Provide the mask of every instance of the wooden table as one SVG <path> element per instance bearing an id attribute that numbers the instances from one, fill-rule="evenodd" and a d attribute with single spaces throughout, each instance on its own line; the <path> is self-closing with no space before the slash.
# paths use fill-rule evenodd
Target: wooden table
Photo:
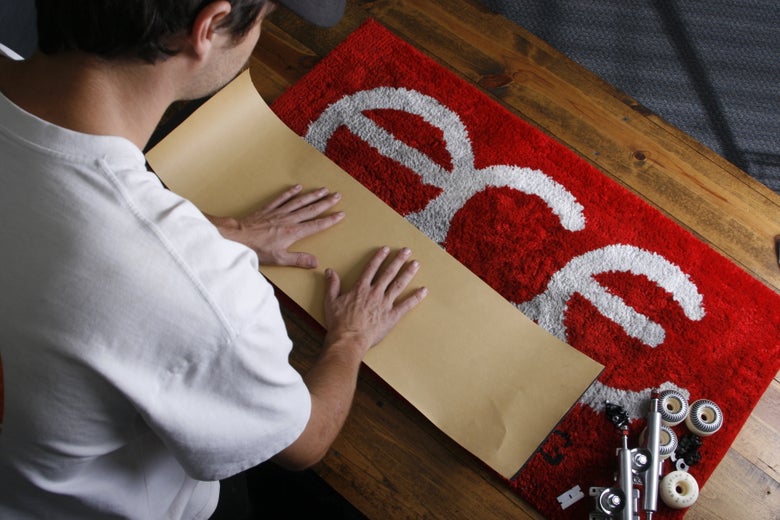
<path id="1" fill-rule="evenodd" d="M 780 197 L 716 154 L 518 26 L 497 15 L 490 14 L 474 0 L 350 0 L 344 20 L 330 31 L 313 28 L 281 8 L 271 17 L 250 62 L 253 80 L 269 104 L 370 16 L 437 61 L 480 88 L 509 109 L 563 143 L 773 289 L 780 292 L 780 271 L 774 251 L 773 236 L 780 233 Z M 329 454 L 314 470 L 369 518 L 542 518 L 481 463 L 450 440 L 366 369 L 361 375 L 352 414 Z M 701 498 L 686 516 L 693 519 L 780 519 L 780 381 L 777 376 L 719 467 L 703 489 Z M 291 312 L 287 320 L 295 345 L 292 363 L 305 371 L 319 351 L 321 333 Z"/>

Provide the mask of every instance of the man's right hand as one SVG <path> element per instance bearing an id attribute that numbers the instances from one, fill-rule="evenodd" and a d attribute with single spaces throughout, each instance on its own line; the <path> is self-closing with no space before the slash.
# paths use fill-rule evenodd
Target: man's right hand
<path id="1" fill-rule="evenodd" d="M 427 288 L 417 288 L 405 297 L 401 296 L 419 269 L 418 261 L 409 261 L 410 251 L 406 248 L 402 249 L 383 266 L 390 255 L 390 249 L 384 246 L 375 253 L 352 288 L 342 294 L 340 277 L 331 269 L 326 270 L 325 324 L 328 330 L 320 357 L 304 378 L 311 396 L 311 413 L 309 421 L 300 437 L 274 458 L 277 463 L 291 469 L 303 469 L 320 461 L 340 431 L 349 412 L 356 387 L 359 368 L 365 353 L 384 338 L 403 317 L 427 296 Z"/>
<path id="2" fill-rule="evenodd" d="M 403 316 L 423 300 L 428 290 L 420 287 L 402 299 L 398 300 L 419 269 L 419 263 L 415 261 L 408 261 L 411 251 L 407 248 L 402 249 L 382 268 L 383 264 L 390 254 L 389 247 L 383 247 L 376 252 L 366 265 L 362 273 L 352 288 L 345 293 L 341 294 L 341 282 L 337 273 L 330 269 L 326 270 L 325 323 L 327 331 L 325 346 L 346 340 L 353 347 L 357 349 L 361 359 L 369 349 L 381 341 L 400 320 Z"/>

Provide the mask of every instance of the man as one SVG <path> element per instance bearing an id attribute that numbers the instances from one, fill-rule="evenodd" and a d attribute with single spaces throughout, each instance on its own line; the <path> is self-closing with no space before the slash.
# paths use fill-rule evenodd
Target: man
<path id="1" fill-rule="evenodd" d="M 326 269 L 325 317 L 328 330 L 320 358 L 303 377 L 287 364 L 291 346 L 271 287 L 258 272 L 258 262 L 312 268 L 318 264 L 313 255 L 288 250 L 297 240 L 337 224 L 345 215 L 332 211 L 340 195 L 293 187 L 246 219 L 206 217 L 187 201 L 164 189 L 154 175 L 147 171 L 141 150 L 172 100 L 199 98 L 221 87 L 243 67 L 259 36 L 261 23 L 275 5 L 263 0 L 38 0 L 39 52 L 25 62 L 0 58 L 0 203 L 2 268 L 0 272 L 0 353 L 4 398 L 0 411 L 0 518 L 209 518 L 217 505 L 220 481 L 270 458 L 288 468 L 303 469 L 322 459 L 348 414 L 361 360 L 427 293 L 422 287 L 401 296 L 419 267 L 406 248 L 393 255 L 387 247 L 376 252 L 351 290 L 342 291 L 338 274 Z M 334 24 L 344 7 L 339 0 L 280 1 L 316 24 Z"/>

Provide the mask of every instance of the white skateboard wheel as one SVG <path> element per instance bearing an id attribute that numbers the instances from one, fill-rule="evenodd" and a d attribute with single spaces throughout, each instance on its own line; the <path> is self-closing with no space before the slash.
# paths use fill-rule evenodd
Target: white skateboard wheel
<path id="1" fill-rule="evenodd" d="M 662 424 L 660 428 L 659 449 L 659 456 L 661 460 L 663 460 L 671 456 L 677 448 L 678 444 L 678 439 L 676 433 L 668 426 Z M 645 444 L 647 432 L 647 427 L 641 433 L 639 439 L 640 445 L 644 446 Z"/>
<path id="2" fill-rule="evenodd" d="M 681 509 L 688 508 L 696 502 L 699 494 L 699 487 L 697 482 L 693 476 L 686 472 L 677 470 L 669 473 L 662 478 L 659 488 L 659 494 L 663 502 L 669 507 L 675 509 Z"/>
<path id="3" fill-rule="evenodd" d="M 662 460 L 671 456 L 677 448 L 678 444 L 678 438 L 674 431 L 668 426 L 662 425 L 660 429 L 660 436 L 659 455 Z"/>
<path id="4" fill-rule="evenodd" d="M 681 393 L 675 390 L 670 389 L 662 391 L 658 394 L 660 412 L 663 423 L 672 426 L 682 423 L 688 414 L 689 408 L 687 400 Z"/>
<path id="5" fill-rule="evenodd" d="M 711 435 L 720 429 L 723 423 L 723 413 L 716 403 L 706 399 L 702 399 L 691 404 L 688 415 L 685 421 L 689 430 L 693 433 L 703 437 Z"/>

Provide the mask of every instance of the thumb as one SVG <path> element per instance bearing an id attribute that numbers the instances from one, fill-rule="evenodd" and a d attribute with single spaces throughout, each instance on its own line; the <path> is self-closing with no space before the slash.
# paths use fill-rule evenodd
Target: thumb
<path id="1" fill-rule="evenodd" d="M 340 293 L 340 279 L 337 273 L 331 268 L 327 268 L 325 271 L 326 284 L 325 293 L 326 299 L 331 302 L 337 299 Z"/>

